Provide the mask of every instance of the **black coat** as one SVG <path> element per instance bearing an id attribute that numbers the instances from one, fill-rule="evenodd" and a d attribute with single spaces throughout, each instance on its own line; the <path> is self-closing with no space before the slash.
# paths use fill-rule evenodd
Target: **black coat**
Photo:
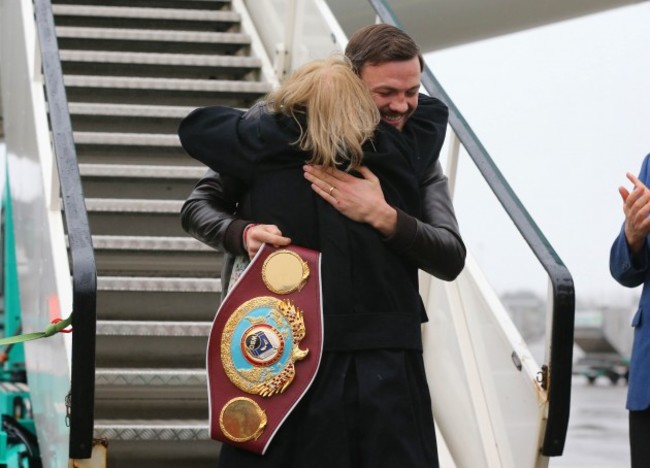
<path id="1" fill-rule="evenodd" d="M 302 165 L 310 156 L 292 145 L 300 135 L 296 122 L 285 116 L 266 113 L 260 105 L 245 114 L 233 108 L 213 107 L 196 110 L 181 123 L 179 133 L 183 146 L 189 154 L 219 173 L 227 183 L 221 183 L 212 174 L 208 186 L 215 188 L 233 186 L 232 197 L 239 196 L 238 217 L 259 223 L 274 224 L 296 244 L 322 251 L 323 304 L 325 317 L 325 350 L 338 350 L 385 348 L 421 349 L 420 324 L 425 315 L 418 291 L 417 269 L 421 268 L 443 279 L 453 279 L 463 268 L 465 253 L 438 158 L 446 128 L 447 109 L 439 100 L 421 96 L 418 108 L 401 133 L 388 124 L 380 123 L 373 142 L 365 144 L 363 162 L 380 180 L 385 198 L 398 212 L 398 226 L 395 234 L 386 240 L 369 225 L 352 221 L 339 213 L 313 192 L 303 175 Z M 206 219 L 204 208 L 201 216 L 192 216 L 186 212 L 201 213 L 189 200 L 183 208 L 185 225 L 200 224 L 203 232 L 214 231 L 228 249 L 229 232 L 232 253 L 241 253 L 241 226 L 232 222 L 232 210 Z M 209 212 L 220 208 L 204 196 L 206 188 L 199 183 L 200 200 L 210 203 Z"/>

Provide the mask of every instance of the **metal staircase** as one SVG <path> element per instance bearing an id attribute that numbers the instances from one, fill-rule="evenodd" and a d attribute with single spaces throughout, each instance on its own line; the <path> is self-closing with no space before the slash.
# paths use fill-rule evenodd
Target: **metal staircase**
<path id="1" fill-rule="evenodd" d="M 205 366 L 205 348 L 208 332 L 219 301 L 221 254 L 184 235 L 179 222 L 179 209 L 204 169 L 182 151 L 176 133 L 179 121 L 195 107 L 216 104 L 247 107 L 272 87 L 262 80 L 260 59 L 251 56 L 251 38 L 241 30 L 241 19 L 229 0 L 54 0 L 53 10 L 70 113 L 97 263 L 98 278 L 95 437 L 108 439 L 108 467 L 141 467 L 215 466 L 220 445 L 209 439 Z"/>

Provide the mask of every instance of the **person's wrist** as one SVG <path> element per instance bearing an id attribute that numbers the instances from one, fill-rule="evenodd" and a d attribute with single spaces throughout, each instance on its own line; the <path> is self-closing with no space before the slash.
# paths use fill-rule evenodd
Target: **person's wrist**
<path id="1" fill-rule="evenodd" d="M 642 250 L 645 240 L 645 236 L 640 236 L 626 230 L 625 234 L 628 245 L 632 253 L 637 253 Z"/>
<path id="2" fill-rule="evenodd" d="M 249 223 L 244 229 L 242 235 L 243 244 L 245 249 L 248 249 L 248 236 L 250 232 L 251 229 L 258 225 L 255 223 Z"/>
<path id="3" fill-rule="evenodd" d="M 371 223 L 372 226 L 380 232 L 383 236 L 387 237 L 393 234 L 395 230 L 397 222 L 397 212 L 395 208 L 387 204 L 385 204 L 382 209 L 378 210 L 375 216 L 375 218 Z"/>

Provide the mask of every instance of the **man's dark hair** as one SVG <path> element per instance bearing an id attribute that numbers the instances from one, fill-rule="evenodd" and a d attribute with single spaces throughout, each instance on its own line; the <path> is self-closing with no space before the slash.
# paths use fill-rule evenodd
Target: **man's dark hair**
<path id="1" fill-rule="evenodd" d="M 418 46 L 410 36 L 398 28 L 385 24 L 374 24 L 362 28 L 352 35 L 345 50 L 345 54 L 351 62 L 355 72 L 360 75 L 364 64 L 377 65 L 393 61 L 406 61 L 418 56 L 421 70 L 423 69 L 423 59 Z"/>

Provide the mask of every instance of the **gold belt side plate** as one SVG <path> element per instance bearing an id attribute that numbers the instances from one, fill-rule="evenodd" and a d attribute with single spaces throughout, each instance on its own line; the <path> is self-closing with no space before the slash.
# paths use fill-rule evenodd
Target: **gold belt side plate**
<path id="1" fill-rule="evenodd" d="M 310 272 L 308 264 L 297 254 L 292 251 L 284 249 L 274 252 L 267 257 L 262 266 L 262 279 L 266 287 L 271 291 L 277 294 L 288 294 L 296 291 L 300 291 L 308 279 Z"/>
<path id="2" fill-rule="evenodd" d="M 220 427 L 224 435 L 234 442 L 244 442 L 259 438 L 267 424 L 267 419 L 266 414 L 254 400 L 244 397 L 237 397 L 227 402 L 222 409 L 220 413 L 219 420 Z"/>

